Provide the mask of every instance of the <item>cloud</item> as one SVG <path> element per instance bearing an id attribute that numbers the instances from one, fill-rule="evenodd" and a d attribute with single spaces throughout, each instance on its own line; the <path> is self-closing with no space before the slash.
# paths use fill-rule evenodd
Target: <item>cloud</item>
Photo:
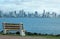
<path id="1" fill-rule="evenodd" d="M 12 10 L 16 9 L 14 10 L 24 9 L 28 11 L 30 10 L 31 11 L 35 11 L 35 10 L 39 11 L 45 9 L 47 11 L 55 11 L 59 12 L 60 8 L 59 10 L 60 6 L 60 0 L 0 0 L 0 9 L 2 9 Z"/>

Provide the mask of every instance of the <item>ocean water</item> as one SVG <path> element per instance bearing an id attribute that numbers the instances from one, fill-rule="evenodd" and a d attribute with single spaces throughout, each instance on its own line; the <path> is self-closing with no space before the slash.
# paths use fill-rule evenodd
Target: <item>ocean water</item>
<path id="1" fill-rule="evenodd" d="M 60 18 L 0 18 L 0 31 L 3 30 L 3 25 L 2 24 L 3 22 L 14 23 L 23 23 L 24 25 L 24 29 L 29 32 L 44 33 L 45 35 L 45 33 L 50 34 L 60 34 Z"/>

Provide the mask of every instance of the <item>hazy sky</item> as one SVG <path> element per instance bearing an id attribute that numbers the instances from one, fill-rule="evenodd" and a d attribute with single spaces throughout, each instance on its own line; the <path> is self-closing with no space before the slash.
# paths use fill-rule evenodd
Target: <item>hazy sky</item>
<path id="1" fill-rule="evenodd" d="M 41 12 L 45 9 L 47 11 L 52 11 L 59 12 L 60 14 L 60 0 L 0 0 L 0 9 L 3 10 L 17 10 L 24 9 L 26 11 L 37 11 Z"/>

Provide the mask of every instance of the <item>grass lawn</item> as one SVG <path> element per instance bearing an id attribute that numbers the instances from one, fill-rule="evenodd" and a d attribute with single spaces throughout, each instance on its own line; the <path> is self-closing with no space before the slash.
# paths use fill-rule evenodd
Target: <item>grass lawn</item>
<path id="1" fill-rule="evenodd" d="M 10 37 L 12 36 L 12 37 L 17 37 L 17 38 L 20 37 L 20 38 L 27 38 L 28 39 L 31 38 L 31 39 L 60 39 L 60 36 L 29 36 L 27 35 L 27 36 L 20 36 L 20 35 L 2 35 L 2 36 L 9 36 Z M 0 35 L 1 36 L 1 35 Z"/>
<path id="2" fill-rule="evenodd" d="M 0 39 L 2 36 L 2 39 L 3 39 L 3 37 L 7 38 L 7 37 L 12 39 L 13 38 L 14 39 L 16 36 L 16 39 L 21 39 L 19 38 L 24 39 L 60 39 L 60 36 L 42 36 L 38 35 L 40 36 L 34 35 L 30 35 L 22 36 L 14 34 L 5 34 L 7 35 L 0 34 Z"/>

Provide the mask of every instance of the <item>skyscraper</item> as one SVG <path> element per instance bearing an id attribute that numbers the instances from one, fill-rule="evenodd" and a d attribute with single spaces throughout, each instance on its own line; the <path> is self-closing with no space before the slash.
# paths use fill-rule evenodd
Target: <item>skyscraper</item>
<path id="1" fill-rule="evenodd" d="M 43 16 L 43 18 L 46 17 L 45 12 L 45 10 L 43 10 L 42 18 Z"/>
<path id="2" fill-rule="evenodd" d="M 17 17 L 17 13 L 18 12 L 14 11 L 13 16 L 16 17 Z"/>
<path id="3" fill-rule="evenodd" d="M 46 12 L 46 17 L 49 18 L 50 18 L 50 12 Z"/>
<path id="4" fill-rule="evenodd" d="M 19 13 L 19 17 L 24 17 L 24 12 L 25 14 L 24 10 L 20 10 Z"/>
<path id="5" fill-rule="evenodd" d="M 38 17 L 38 12 L 36 10 L 34 16 L 37 17 Z"/>
<path id="6" fill-rule="evenodd" d="M 9 13 L 9 17 L 14 17 L 13 12 L 14 11 L 10 11 Z"/>
<path id="7" fill-rule="evenodd" d="M 56 12 L 52 12 L 52 17 L 56 18 L 56 14 L 57 16 Z"/>
<path id="8" fill-rule="evenodd" d="M 0 17 L 2 17 L 2 14 L 3 16 L 1 9 L 0 11 Z"/>

